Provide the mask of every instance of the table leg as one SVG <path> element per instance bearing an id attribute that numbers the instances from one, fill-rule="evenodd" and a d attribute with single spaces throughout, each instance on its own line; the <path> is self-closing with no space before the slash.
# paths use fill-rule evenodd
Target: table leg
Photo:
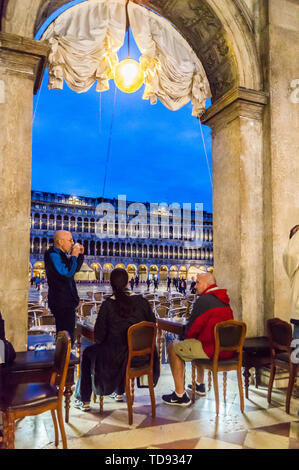
<path id="1" fill-rule="evenodd" d="M 162 358 L 162 332 L 160 328 L 158 328 L 157 331 L 157 335 L 158 351 L 160 363 L 160 368 L 161 370 Z"/>
<path id="2" fill-rule="evenodd" d="M 249 371 L 249 368 L 245 366 L 244 368 L 244 372 L 243 374 L 244 378 L 245 390 L 245 395 L 246 399 L 248 399 L 248 395 L 249 381 L 251 375 Z"/>
<path id="3" fill-rule="evenodd" d="M 76 355 L 79 360 L 80 361 L 81 357 L 81 334 L 78 334 L 77 338 Z M 79 363 L 77 366 L 77 379 L 79 379 L 80 373 L 80 362 Z"/>
<path id="4" fill-rule="evenodd" d="M 255 367 L 255 386 L 258 390 L 258 388 L 260 381 L 260 372 L 258 367 Z"/>

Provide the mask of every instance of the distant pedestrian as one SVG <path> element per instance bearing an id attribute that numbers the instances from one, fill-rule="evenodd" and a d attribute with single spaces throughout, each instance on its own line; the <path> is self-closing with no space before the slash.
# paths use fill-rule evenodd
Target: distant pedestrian
<path id="1" fill-rule="evenodd" d="M 187 285 L 186 280 L 183 278 L 181 281 L 181 292 L 184 294 L 182 295 L 186 295 L 186 291 Z"/>
<path id="2" fill-rule="evenodd" d="M 130 282 L 131 290 L 133 291 L 135 283 L 134 278 L 132 277 L 129 282 Z"/>
<path id="3" fill-rule="evenodd" d="M 192 277 L 192 281 L 190 287 L 191 294 L 195 294 L 196 292 L 195 285 L 196 287 L 196 280 L 195 282 L 194 277 Z"/>
<path id="4" fill-rule="evenodd" d="M 167 289 L 170 293 L 171 289 L 171 279 L 172 278 L 168 277 L 167 282 Z"/>
<path id="5" fill-rule="evenodd" d="M 146 282 L 147 286 L 147 290 L 149 291 L 150 290 L 151 280 L 148 278 Z"/>
<path id="6" fill-rule="evenodd" d="M 154 290 L 155 292 L 157 288 L 158 290 L 159 281 L 156 277 L 154 280 Z"/>
<path id="7" fill-rule="evenodd" d="M 39 292 L 40 288 L 40 283 L 41 281 L 39 277 L 36 277 L 35 280 L 35 284 L 36 290 L 38 290 Z"/>

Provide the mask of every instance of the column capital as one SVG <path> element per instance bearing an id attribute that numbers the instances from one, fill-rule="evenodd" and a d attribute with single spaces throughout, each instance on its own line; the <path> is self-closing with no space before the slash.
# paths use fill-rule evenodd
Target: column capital
<path id="1" fill-rule="evenodd" d="M 268 101 L 268 94 L 264 92 L 249 89 L 241 87 L 237 87 L 232 89 L 215 102 L 203 115 L 201 118 L 202 123 L 210 126 L 214 129 L 222 127 L 232 120 L 242 117 L 261 121 L 263 116 L 263 110 Z"/>
<path id="2" fill-rule="evenodd" d="M 34 83 L 33 93 L 36 94 L 41 85 L 43 74 L 45 69 L 50 48 L 48 44 L 41 41 L 37 41 L 13 34 L 2 32 L 0 30 L 0 71 L 3 67 L 5 73 L 19 75 L 32 79 Z"/>

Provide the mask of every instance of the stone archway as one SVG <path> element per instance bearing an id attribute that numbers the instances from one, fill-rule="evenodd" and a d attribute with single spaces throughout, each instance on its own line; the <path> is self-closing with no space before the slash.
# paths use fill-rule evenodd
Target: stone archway
<path id="1" fill-rule="evenodd" d="M 213 105 L 202 118 L 202 122 L 210 126 L 213 132 L 214 212 L 214 261 L 217 281 L 228 289 L 236 317 L 246 321 L 249 335 L 263 334 L 265 318 L 287 311 L 287 281 L 282 269 L 281 254 L 289 227 L 298 220 L 299 203 L 289 204 L 289 187 L 295 187 L 299 176 L 296 161 L 298 150 L 298 110 L 286 97 L 289 91 L 289 83 L 299 74 L 295 51 L 299 43 L 298 15 L 291 12 L 299 7 L 291 0 L 274 0 L 269 3 L 267 11 L 265 4 L 256 6 L 247 0 L 135 0 L 135 2 L 151 8 L 170 21 L 189 43 L 201 61 L 208 77 L 213 96 Z M 0 307 L 6 320 L 7 335 L 18 350 L 24 350 L 26 342 L 27 258 L 29 241 L 32 93 L 39 89 L 48 51 L 47 45 L 33 40 L 34 33 L 46 18 L 68 0 L 1 0 L 0 5 L 1 26 L 0 39 L 0 98 L 1 114 L 6 125 L 1 137 L 1 164 L 5 170 L 1 178 L 0 191 L 2 228 L 0 239 L 2 246 L 9 247 L 0 268 L 0 278 L 4 279 L 0 291 Z M 13 296 L 15 300 L 14 311 L 23 312 L 16 323 L 9 299 Z M 18 261 L 18 270 L 11 270 L 16 256 Z M 10 278 L 16 279 L 17 290 L 11 286 Z M 267 103 L 267 93 L 271 93 L 271 104 Z M 284 54 L 287 46 L 291 49 L 290 54 Z M 280 139 L 283 133 L 289 139 Z M 282 174 L 285 185 L 280 184 Z"/>

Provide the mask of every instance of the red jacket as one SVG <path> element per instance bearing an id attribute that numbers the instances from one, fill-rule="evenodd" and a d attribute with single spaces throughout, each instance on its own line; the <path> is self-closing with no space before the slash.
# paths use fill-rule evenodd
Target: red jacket
<path id="1" fill-rule="evenodd" d="M 220 289 L 215 285 L 213 285 L 204 291 L 196 302 L 194 306 L 185 338 L 188 339 L 194 338 L 200 341 L 202 344 L 203 349 L 209 358 L 213 358 L 215 350 L 214 328 L 217 323 L 233 319 L 233 313 L 229 305 L 230 300 L 225 289 Z M 219 359 L 228 359 L 234 356 L 234 352 L 224 351 L 219 354 Z"/>

